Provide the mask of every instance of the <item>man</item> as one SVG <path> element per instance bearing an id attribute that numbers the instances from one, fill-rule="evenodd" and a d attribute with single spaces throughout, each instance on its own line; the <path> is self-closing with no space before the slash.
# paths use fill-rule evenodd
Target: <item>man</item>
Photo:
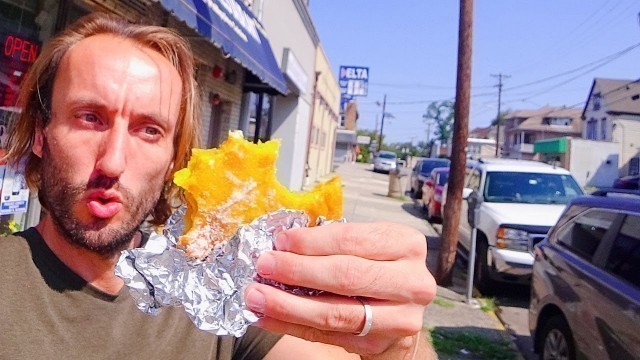
<path id="1" fill-rule="evenodd" d="M 340 224 L 285 232 L 276 240 L 278 249 L 259 258 L 257 268 L 261 276 L 285 283 L 325 290 L 332 294 L 315 297 L 296 296 L 262 284 L 251 284 L 244 295 L 249 309 L 264 316 L 242 339 L 216 337 L 196 329 L 180 308 L 171 308 L 154 317 L 140 313 L 113 269 L 122 249 L 141 246 L 146 240 L 138 228 L 146 218 L 159 225 L 166 220 L 177 191 L 171 180 L 174 172 L 186 165 L 190 148 L 197 146 L 198 132 L 197 120 L 198 94 L 193 74 L 193 59 L 186 41 L 165 28 L 133 25 L 105 15 L 94 14 L 83 18 L 47 45 L 22 85 L 20 105 L 24 109 L 15 123 L 8 144 L 7 160 L 13 163 L 26 157 L 26 179 L 37 192 L 46 213 L 37 227 L 0 240 L 0 291 L 0 358 L 60 358 L 241 359 L 352 358 L 425 359 L 433 354 L 420 332 L 423 310 L 434 296 L 435 284 L 425 265 L 426 245 L 422 234 L 397 224 Z"/>

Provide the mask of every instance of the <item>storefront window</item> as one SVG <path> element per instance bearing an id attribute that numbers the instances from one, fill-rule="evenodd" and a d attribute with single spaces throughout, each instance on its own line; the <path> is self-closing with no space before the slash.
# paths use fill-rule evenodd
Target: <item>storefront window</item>
<path id="1" fill-rule="evenodd" d="M 251 97 L 249 117 L 249 123 L 248 132 L 246 135 L 247 140 L 257 142 L 257 140 L 264 141 L 269 140 L 271 135 L 272 113 L 272 109 L 273 97 L 270 95 L 262 93 L 261 94 L 251 93 Z"/>
<path id="2" fill-rule="evenodd" d="M 58 0 L 0 0 L 0 44 L 1 48 L 0 57 L 0 154 L 4 156 L 9 122 L 16 118 L 20 111 L 17 105 L 17 98 L 22 81 L 39 54 L 43 44 L 50 38 L 54 31 L 59 4 Z M 0 162 L 0 184 L 2 188 L 0 192 L 0 234 L 6 234 L 25 227 L 27 220 L 26 214 L 29 204 L 29 195 L 22 172 Z M 40 211 L 34 211 L 38 216 Z M 40 219 L 34 219 L 34 223 Z"/>

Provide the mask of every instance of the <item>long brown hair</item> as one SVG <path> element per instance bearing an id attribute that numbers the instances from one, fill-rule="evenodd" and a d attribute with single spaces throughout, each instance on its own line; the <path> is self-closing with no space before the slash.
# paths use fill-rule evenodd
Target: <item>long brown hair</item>
<path id="1" fill-rule="evenodd" d="M 6 162 L 15 163 L 26 157 L 25 177 L 30 188 L 40 190 L 40 175 L 41 159 L 31 152 L 36 130 L 45 128 L 50 120 L 53 85 L 60 62 L 69 49 L 82 40 L 98 34 L 109 34 L 132 40 L 136 43 L 154 50 L 171 62 L 178 72 L 182 81 L 182 97 L 174 142 L 174 161 L 158 203 L 151 213 L 152 218 L 150 222 L 157 225 L 164 223 L 172 211 L 171 204 L 178 198 L 182 199 L 182 192 L 172 181 L 173 175 L 176 171 L 186 166 L 192 149 L 199 146 L 199 104 L 200 94 L 194 76 L 194 60 L 189 43 L 173 30 L 157 26 L 133 24 L 115 16 L 102 13 L 94 13 L 81 18 L 46 44 L 41 53 L 30 69 L 22 83 L 18 99 L 18 106 L 23 111 L 12 121 L 7 146 Z"/>

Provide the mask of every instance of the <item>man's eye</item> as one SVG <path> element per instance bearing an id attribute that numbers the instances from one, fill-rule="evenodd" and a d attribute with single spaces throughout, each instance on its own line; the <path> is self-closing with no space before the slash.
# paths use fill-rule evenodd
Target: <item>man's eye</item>
<path id="1" fill-rule="evenodd" d="M 146 127 L 144 130 L 144 131 L 146 135 L 155 136 L 160 134 L 160 132 L 157 128 L 151 127 Z"/>
<path id="2" fill-rule="evenodd" d="M 85 121 L 91 123 L 95 123 L 99 121 L 98 117 L 94 114 L 90 113 L 83 113 L 79 115 L 80 118 Z"/>

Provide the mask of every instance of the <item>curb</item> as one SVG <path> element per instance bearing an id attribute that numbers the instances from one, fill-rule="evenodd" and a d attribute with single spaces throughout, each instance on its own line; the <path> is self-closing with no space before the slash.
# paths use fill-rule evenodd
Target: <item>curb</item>
<path id="1" fill-rule="evenodd" d="M 493 311 L 487 311 L 487 314 L 493 319 L 495 323 L 496 329 L 500 330 L 503 338 L 506 341 L 510 344 L 510 346 L 516 355 L 516 359 L 521 360 L 525 360 L 525 359 L 515 342 L 511 337 L 510 331 L 506 328 L 498 315 Z"/>
<path id="2" fill-rule="evenodd" d="M 485 311 L 493 321 L 496 329 L 499 330 L 502 337 L 509 345 L 509 347 L 514 351 L 517 360 L 526 360 L 514 340 L 512 339 L 510 331 L 504 326 L 504 324 L 498 315 L 493 311 Z M 441 234 L 430 222 L 429 224 L 434 231 L 439 237 Z M 478 292 L 476 288 L 474 287 L 475 292 Z M 499 305 L 498 308 L 499 311 Z"/>

